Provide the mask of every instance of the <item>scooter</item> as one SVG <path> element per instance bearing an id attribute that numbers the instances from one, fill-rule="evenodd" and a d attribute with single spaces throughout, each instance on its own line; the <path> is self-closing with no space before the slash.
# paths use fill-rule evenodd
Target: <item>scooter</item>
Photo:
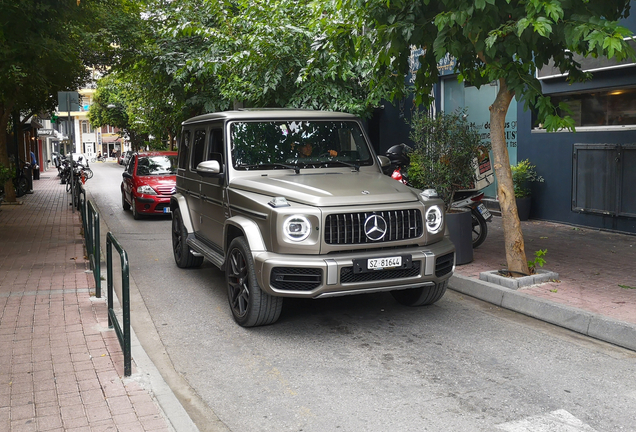
<path id="1" fill-rule="evenodd" d="M 484 197 L 484 193 L 477 190 L 462 190 L 455 193 L 455 201 L 451 204 L 451 208 L 470 208 L 472 219 L 472 238 L 473 248 L 479 247 L 486 239 L 488 230 L 487 223 L 492 220 L 492 214 L 481 201 Z M 392 163 L 384 171 L 385 174 L 389 175 L 394 179 L 410 186 L 408 179 L 408 166 L 410 162 L 408 155 L 409 147 L 405 144 L 400 144 L 390 147 L 385 154 Z"/>

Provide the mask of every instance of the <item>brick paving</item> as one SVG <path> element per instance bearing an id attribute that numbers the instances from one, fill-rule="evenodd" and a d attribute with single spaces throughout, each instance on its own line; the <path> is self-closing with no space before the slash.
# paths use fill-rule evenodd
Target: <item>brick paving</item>
<path id="1" fill-rule="evenodd" d="M 519 292 L 539 297 L 622 321 L 636 324 L 636 236 L 583 228 L 549 222 L 534 220 L 522 222 L 527 260 L 534 259 L 534 251 L 547 249 L 545 269 L 557 272 L 560 279 L 556 282 L 551 282 L 520 289 Z M 500 217 L 495 216 L 488 226 L 489 231 L 485 243 L 474 251 L 474 262 L 456 267 L 456 273 L 469 277 L 479 278 L 479 272 L 506 268 L 503 232 Z"/>
<path id="2" fill-rule="evenodd" d="M 136 369 L 133 358 L 133 377 L 123 377 L 123 354 L 114 330 L 108 328 L 106 298 L 95 298 L 93 276 L 86 261 L 79 213 L 71 211 L 70 198 L 54 173 L 48 172 L 34 183 L 34 194 L 19 198 L 23 205 L 1 205 L 0 210 L 0 432 L 53 431 L 83 432 L 88 431 L 169 431 L 173 430 L 154 399 L 151 390 L 144 388 L 135 378 Z"/>

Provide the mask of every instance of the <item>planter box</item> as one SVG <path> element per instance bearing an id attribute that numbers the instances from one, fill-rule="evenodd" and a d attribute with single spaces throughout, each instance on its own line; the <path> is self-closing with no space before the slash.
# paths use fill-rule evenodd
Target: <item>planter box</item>
<path id="1" fill-rule="evenodd" d="M 489 271 L 480 273 L 479 279 L 485 281 L 515 290 L 524 287 L 547 282 L 553 279 L 558 279 L 558 273 L 546 270 L 539 269 L 537 274 L 514 278 L 516 277 L 508 277 L 500 275 L 497 270 Z"/>

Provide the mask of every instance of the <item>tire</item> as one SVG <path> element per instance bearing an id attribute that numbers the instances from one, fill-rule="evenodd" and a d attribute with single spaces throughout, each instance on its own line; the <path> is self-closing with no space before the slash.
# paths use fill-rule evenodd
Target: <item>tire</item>
<path id="1" fill-rule="evenodd" d="M 173 253 L 176 263 L 179 268 L 191 268 L 200 267 L 205 257 L 199 256 L 194 256 L 186 243 L 187 233 L 181 217 L 179 209 L 177 209 L 173 212 L 172 219 L 172 239 Z"/>
<path id="2" fill-rule="evenodd" d="M 84 171 L 85 177 L 87 179 L 91 179 L 93 176 L 93 172 L 90 168 L 86 168 L 82 171 Z"/>
<path id="3" fill-rule="evenodd" d="M 81 210 L 82 205 L 83 201 L 84 192 L 80 186 L 76 185 L 75 203 L 75 207 L 78 211 Z M 85 196 L 84 199 L 85 201 Z"/>
<path id="4" fill-rule="evenodd" d="M 131 208 L 130 204 L 126 201 L 125 196 L 125 194 L 122 190 L 122 207 L 124 211 L 129 211 Z"/>
<path id="5" fill-rule="evenodd" d="M 131 208 L 134 220 L 140 220 L 142 217 L 142 215 L 138 212 L 137 207 L 137 203 L 134 197 L 135 196 L 131 197 Z"/>
<path id="6" fill-rule="evenodd" d="M 472 224 L 472 240 L 473 248 L 479 247 L 485 240 L 487 236 L 488 231 L 487 222 L 482 216 L 476 208 L 471 208 Z"/>
<path id="7" fill-rule="evenodd" d="M 90 161 L 91 163 L 95 163 L 96 162 L 96 158 L 94 157 L 90 159 Z"/>
<path id="8" fill-rule="evenodd" d="M 448 279 L 433 286 L 422 287 L 403 290 L 390 291 L 395 300 L 402 305 L 415 307 L 419 306 L 430 305 L 436 302 L 442 298 L 446 291 L 448 283 Z"/>
<path id="9" fill-rule="evenodd" d="M 244 237 L 237 237 L 232 241 L 228 250 L 225 273 L 228 292 L 228 299 L 233 316 L 236 322 L 243 327 L 252 327 L 272 324 L 277 321 L 280 316 L 282 309 L 283 298 L 272 296 L 262 291 L 258 285 L 252 256 L 247 242 Z"/>

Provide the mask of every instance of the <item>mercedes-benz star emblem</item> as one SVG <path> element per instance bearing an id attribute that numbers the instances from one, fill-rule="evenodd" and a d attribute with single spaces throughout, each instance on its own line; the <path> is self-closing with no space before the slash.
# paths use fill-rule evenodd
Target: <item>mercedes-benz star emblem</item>
<path id="1" fill-rule="evenodd" d="M 382 239 L 385 235 L 387 230 L 387 224 L 383 217 L 378 215 L 371 215 L 365 220 L 364 227 L 365 233 L 368 239 L 373 241 L 377 241 Z"/>

